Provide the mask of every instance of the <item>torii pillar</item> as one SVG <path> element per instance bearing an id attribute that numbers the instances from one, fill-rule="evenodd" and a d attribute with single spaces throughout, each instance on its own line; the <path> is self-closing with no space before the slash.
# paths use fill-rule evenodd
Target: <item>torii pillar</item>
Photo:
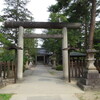
<path id="1" fill-rule="evenodd" d="M 63 34 L 62 47 L 62 51 L 63 49 L 62 53 L 63 59 L 62 57 L 63 61 L 63 75 L 66 81 L 68 81 L 69 70 L 68 67 L 68 45 L 67 32 L 67 27 L 64 27 L 62 32 Z"/>
<path id="2" fill-rule="evenodd" d="M 19 28 L 18 39 L 18 47 L 22 48 L 20 49 L 18 49 L 18 63 L 17 76 L 18 79 L 21 80 L 23 79 L 23 35 L 24 29 L 21 25 Z"/>

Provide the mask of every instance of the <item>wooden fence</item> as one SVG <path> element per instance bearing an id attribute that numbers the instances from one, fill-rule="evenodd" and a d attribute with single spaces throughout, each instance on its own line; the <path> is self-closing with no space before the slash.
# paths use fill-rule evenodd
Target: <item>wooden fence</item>
<path id="1" fill-rule="evenodd" d="M 85 68 L 86 63 L 85 58 L 86 57 L 71 57 L 70 60 L 70 68 L 69 66 L 70 76 L 72 78 L 79 78 L 83 76 L 83 71 Z"/>
<path id="2" fill-rule="evenodd" d="M 82 78 L 83 76 L 83 72 L 86 68 L 86 62 L 87 64 L 86 57 L 70 57 L 69 68 L 69 80 L 70 82 L 71 78 Z M 96 59 L 95 64 L 96 67 L 99 72 L 100 72 L 100 59 Z"/>
<path id="3" fill-rule="evenodd" d="M 16 71 L 15 62 L 11 61 L 7 61 L 5 62 L 1 61 L 0 64 L 0 77 L 3 79 L 9 79 L 13 78 L 14 80 L 14 84 L 16 81 Z"/>
<path id="4" fill-rule="evenodd" d="M 70 82 L 71 78 L 82 78 L 83 76 L 83 72 L 85 68 L 86 70 L 86 62 L 87 62 L 85 57 L 70 57 L 69 68 L 69 80 Z M 14 83 L 16 83 L 16 75 L 17 69 L 15 63 L 16 62 L 10 61 L 6 62 L 0 62 L 0 76 L 2 79 L 6 79 L 13 78 L 14 79 Z M 99 72 L 100 72 L 100 59 L 96 59 L 95 64 L 96 67 Z"/>

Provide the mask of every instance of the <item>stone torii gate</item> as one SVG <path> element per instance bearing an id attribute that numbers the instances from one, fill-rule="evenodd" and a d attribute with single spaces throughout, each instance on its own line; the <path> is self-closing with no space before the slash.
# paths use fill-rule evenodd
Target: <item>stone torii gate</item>
<path id="1" fill-rule="evenodd" d="M 79 23 L 74 23 L 58 22 L 19 22 L 12 21 L 8 22 L 5 22 L 4 24 L 5 28 L 19 28 L 18 39 L 18 47 L 22 48 L 22 49 L 18 49 L 18 62 L 17 77 L 19 79 L 23 79 L 23 39 L 24 37 L 27 38 L 25 37 L 31 38 L 35 37 L 36 38 L 62 38 L 62 51 L 63 59 L 62 57 L 63 63 L 63 73 L 64 77 L 68 82 L 68 76 L 69 78 L 68 74 L 69 76 L 68 72 L 69 68 L 68 70 L 68 46 L 67 33 L 67 29 L 75 29 L 80 28 L 81 24 Z M 53 29 L 62 29 L 62 33 L 64 34 L 60 35 L 44 35 L 46 34 L 38 35 L 33 34 L 29 35 L 26 35 L 24 36 L 24 28 L 38 28 Z"/>

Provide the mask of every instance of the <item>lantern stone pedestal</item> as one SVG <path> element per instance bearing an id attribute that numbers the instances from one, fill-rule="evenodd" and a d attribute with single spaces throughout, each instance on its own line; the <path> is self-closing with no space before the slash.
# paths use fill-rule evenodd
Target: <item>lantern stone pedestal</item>
<path id="1" fill-rule="evenodd" d="M 29 67 L 28 61 L 26 61 L 25 68 L 28 69 Z"/>
<path id="2" fill-rule="evenodd" d="M 52 68 L 55 69 L 56 69 L 56 60 L 54 58 Z"/>
<path id="3" fill-rule="evenodd" d="M 52 69 L 56 69 L 56 54 L 54 53 L 51 58 L 52 62 Z"/>
<path id="4" fill-rule="evenodd" d="M 84 71 L 83 78 L 80 79 L 77 84 L 78 84 L 78 86 L 82 88 L 84 90 L 96 90 L 100 89 L 100 75 L 94 64 L 95 61 L 94 54 L 96 51 L 95 49 L 88 49 L 87 52 L 88 53 L 87 62 L 86 70 Z"/>
<path id="5" fill-rule="evenodd" d="M 51 59 L 52 59 L 52 69 L 56 69 L 56 58 L 54 54 Z"/>

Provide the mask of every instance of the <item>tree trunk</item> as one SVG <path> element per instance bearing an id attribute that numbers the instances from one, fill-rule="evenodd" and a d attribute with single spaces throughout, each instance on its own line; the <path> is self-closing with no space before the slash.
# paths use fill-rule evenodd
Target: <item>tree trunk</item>
<path id="1" fill-rule="evenodd" d="M 85 52 L 88 48 L 88 27 L 87 29 L 88 25 L 86 21 L 85 19 L 85 27 L 84 25 L 85 29 Z"/>
<path id="2" fill-rule="evenodd" d="M 90 28 L 89 41 L 89 49 L 92 49 L 93 47 L 93 40 L 95 28 L 95 22 L 96 10 L 96 0 L 92 0 L 92 4 L 91 15 L 91 21 Z"/>

